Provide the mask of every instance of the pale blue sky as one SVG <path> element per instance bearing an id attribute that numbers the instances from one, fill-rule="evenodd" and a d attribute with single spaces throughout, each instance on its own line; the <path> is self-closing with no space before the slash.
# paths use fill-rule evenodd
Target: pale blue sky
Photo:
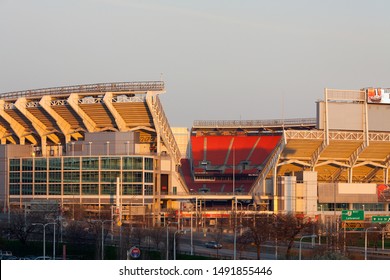
<path id="1" fill-rule="evenodd" d="M 390 87 L 390 1 L 317 1 L 207 0 L 169 0 L 165 1 L 131 0 L 33 0 L 0 0 L 0 92 L 58 86 L 106 82 L 159 80 L 161 72 L 167 88 L 167 93 L 161 97 L 167 115 L 172 126 L 191 126 L 194 120 L 249 120 L 283 118 L 315 117 L 315 101 L 322 98 L 324 88 L 357 89 L 369 86 Z"/>

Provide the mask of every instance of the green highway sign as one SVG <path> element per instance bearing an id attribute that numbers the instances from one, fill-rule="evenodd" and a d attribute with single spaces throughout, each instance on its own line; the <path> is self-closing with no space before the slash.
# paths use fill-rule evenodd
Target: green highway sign
<path id="1" fill-rule="evenodd" d="M 374 223 L 389 223 L 390 221 L 390 216 L 372 216 L 371 222 L 372 221 Z"/>
<path id="2" fill-rule="evenodd" d="M 364 220 L 364 210 L 342 210 L 342 214 L 341 217 L 342 221 L 359 220 Z"/>

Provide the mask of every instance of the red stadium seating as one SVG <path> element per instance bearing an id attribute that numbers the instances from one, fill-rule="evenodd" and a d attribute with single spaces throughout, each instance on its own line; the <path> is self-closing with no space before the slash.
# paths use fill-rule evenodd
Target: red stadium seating
<path id="1" fill-rule="evenodd" d="M 233 164 L 234 166 L 234 173 L 240 177 L 235 183 L 235 188 L 236 192 L 242 191 L 243 193 L 247 193 L 254 182 L 255 174 L 258 174 L 261 167 L 275 148 L 281 137 L 280 135 L 263 135 L 259 136 L 225 135 L 218 136 L 212 135 L 199 135 L 195 136 L 191 136 L 191 145 L 193 165 L 193 174 L 201 174 L 216 179 L 214 182 L 209 180 L 197 180 L 195 183 L 189 173 L 185 176 L 187 184 L 196 192 L 204 190 L 208 192 L 219 193 L 233 193 L 233 183 L 229 175 L 233 176 Z"/>

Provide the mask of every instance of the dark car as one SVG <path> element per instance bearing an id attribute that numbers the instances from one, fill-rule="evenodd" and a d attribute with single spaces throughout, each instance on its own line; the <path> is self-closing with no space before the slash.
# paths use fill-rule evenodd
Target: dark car
<path id="1" fill-rule="evenodd" d="M 209 241 L 211 242 L 206 242 L 205 245 L 207 248 L 220 249 L 222 248 L 222 245 L 215 241 Z"/>

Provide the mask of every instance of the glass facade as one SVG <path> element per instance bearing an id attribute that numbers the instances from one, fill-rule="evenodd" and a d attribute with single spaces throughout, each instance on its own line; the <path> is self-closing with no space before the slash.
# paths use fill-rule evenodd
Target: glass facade
<path id="1" fill-rule="evenodd" d="M 55 196 L 62 195 L 66 196 L 83 195 L 112 195 L 116 194 L 116 186 L 117 178 L 121 178 L 122 182 L 122 195 L 153 195 L 154 177 L 154 159 L 151 157 L 129 156 L 108 156 L 92 157 L 86 156 L 84 157 L 65 157 L 9 159 L 9 177 L 10 195 L 16 195 Z"/>

